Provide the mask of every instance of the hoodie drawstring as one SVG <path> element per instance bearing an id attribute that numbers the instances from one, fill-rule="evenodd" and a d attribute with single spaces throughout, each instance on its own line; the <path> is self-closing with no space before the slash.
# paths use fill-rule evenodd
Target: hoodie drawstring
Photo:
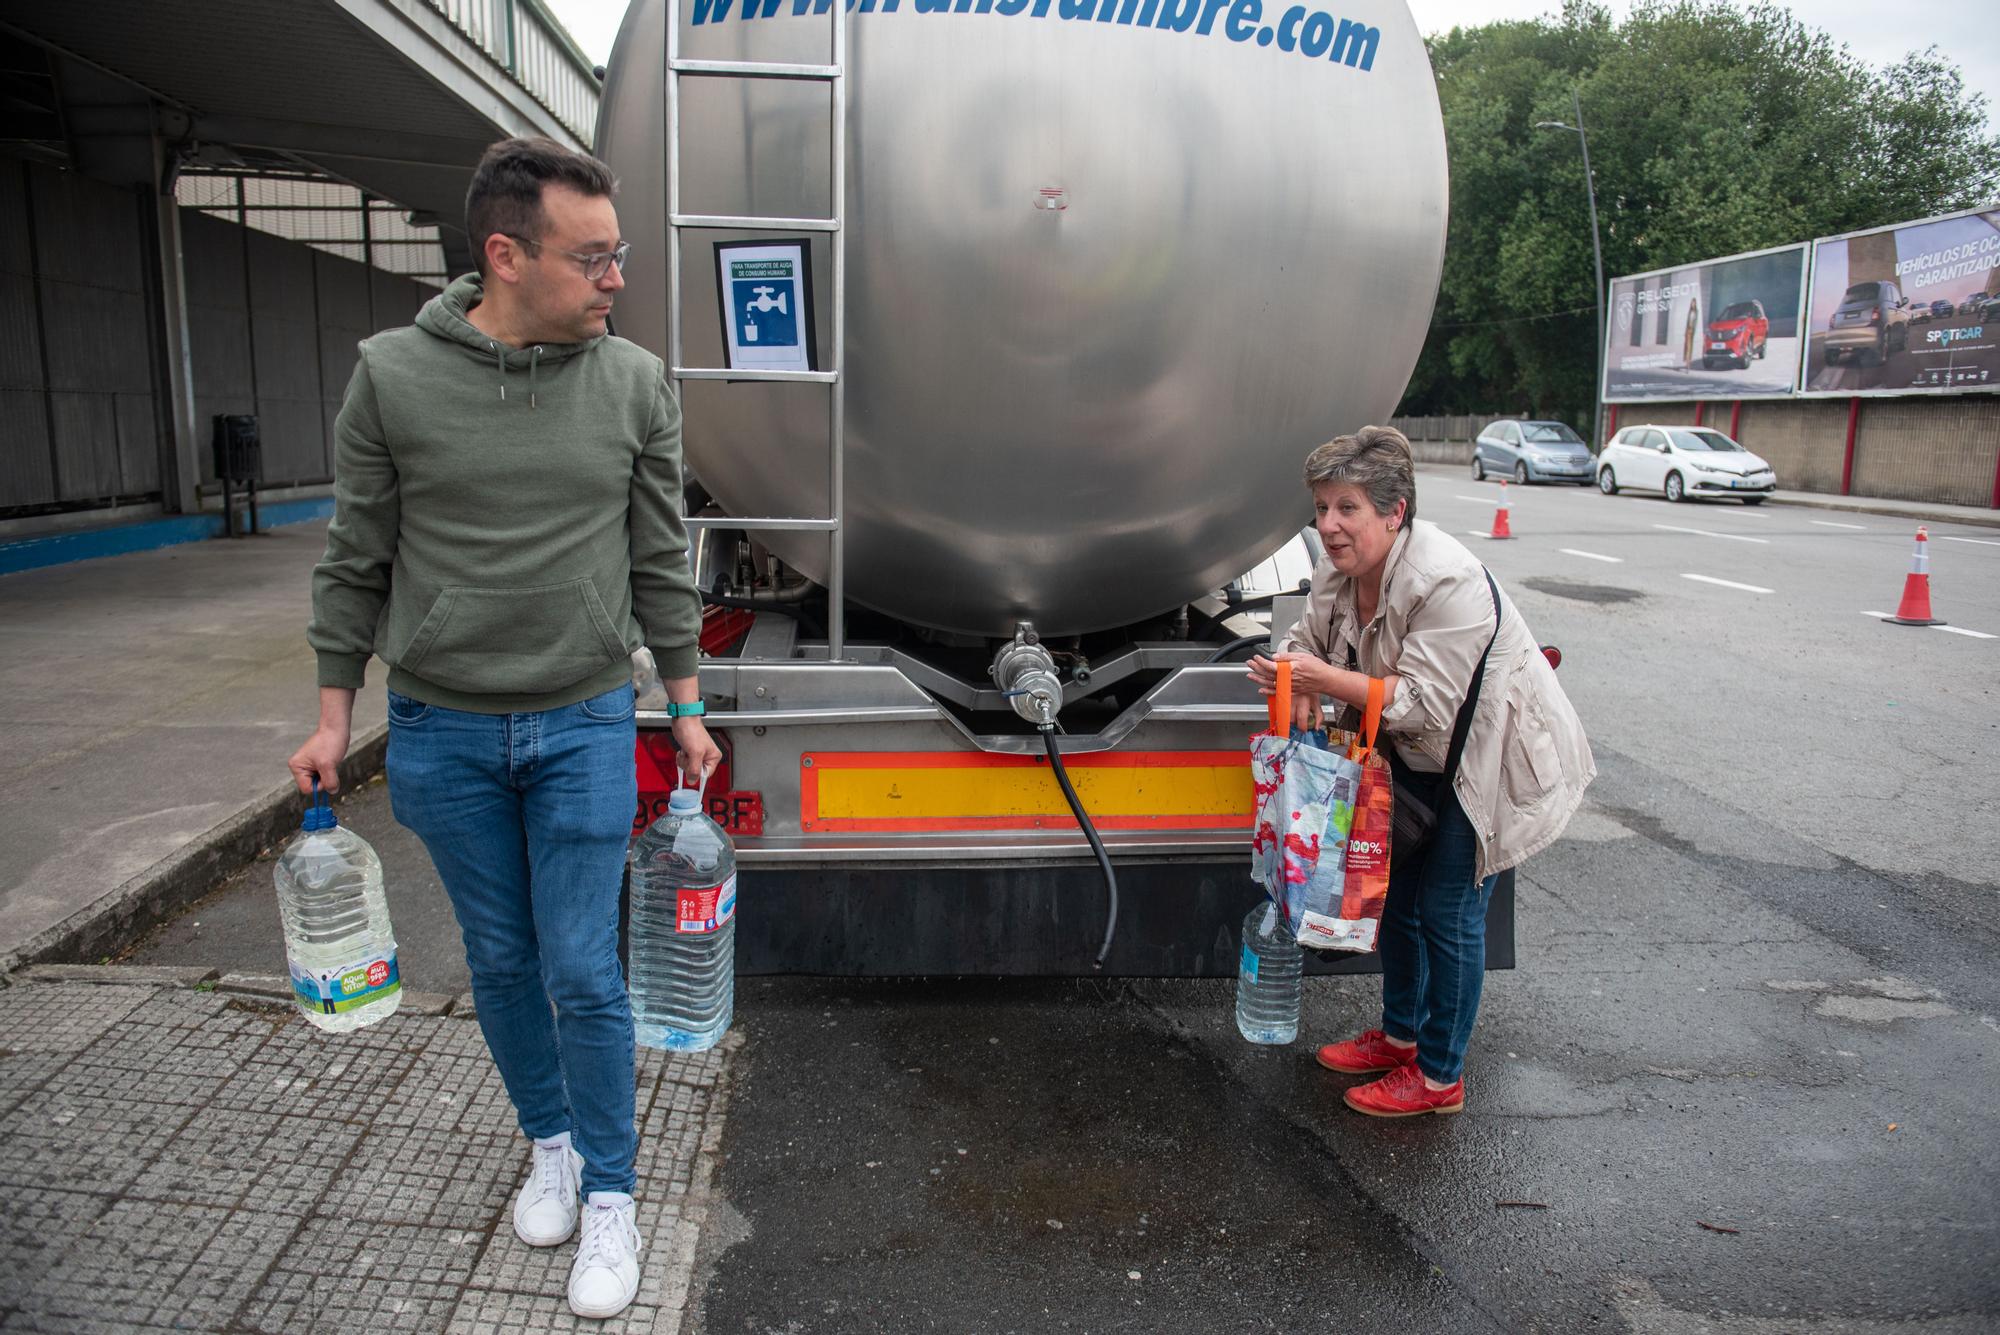
<path id="1" fill-rule="evenodd" d="M 535 345 L 529 349 L 528 377 L 531 409 L 538 407 L 536 388 L 538 366 L 543 350 L 542 345 Z M 497 367 L 500 377 L 500 397 L 503 403 L 506 399 L 506 379 L 507 369 L 504 349 L 496 342 L 489 341 L 489 347 L 495 354 Z"/>

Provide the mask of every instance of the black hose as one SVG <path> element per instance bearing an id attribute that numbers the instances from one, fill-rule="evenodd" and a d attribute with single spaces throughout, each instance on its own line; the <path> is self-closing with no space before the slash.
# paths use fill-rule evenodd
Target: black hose
<path id="1" fill-rule="evenodd" d="M 706 604 L 721 607 L 779 614 L 797 620 L 805 630 L 819 637 L 824 637 L 825 631 L 817 617 L 802 604 L 755 598 L 743 598 L 714 593 L 701 593 L 701 599 Z"/>
<path id="2" fill-rule="evenodd" d="M 1042 734 L 1052 769 L 1069 806 L 1084 832 L 1101 868 L 1108 892 L 1109 900 L 1104 937 L 1093 967 L 1101 971 L 1114 939 L 1119 906 L 1116 876 L 1104 845 L 1070 781 L 1051 725 L 1043 727 Z"/>
<path id="3" fill-rule="evenodd" d="M 1268 632 L 1240 637 L 1217 649 L 1204 661 L 1207 665 L 1221 662 L 1242 649 L 1253 646 L 1267 645 L 1270 637 Z"/>

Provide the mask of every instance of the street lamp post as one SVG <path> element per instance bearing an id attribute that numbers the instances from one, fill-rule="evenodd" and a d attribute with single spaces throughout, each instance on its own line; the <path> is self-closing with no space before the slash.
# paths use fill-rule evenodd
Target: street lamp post
<path id="1" fill-rule="evenodd" d="M 1596 348 L 1595 361 L 1597 378 L 1593 388 L 1594 417 L 1593 422 L 1593 446 L 1602 448 L 1603 382 L 1603 361 L 1606 343 L 1603 266 L 1593 178 L 1589 163 L 1587 137 L 1583 124 L 1579 94 L 1573 86 L 1572 93 L 1575 124 L 1552 121 L 1538 122 L 1535 128 L 1563 130 L 1576 133 L 1579 137 L 1585 174 L 1595 263 Z"/>

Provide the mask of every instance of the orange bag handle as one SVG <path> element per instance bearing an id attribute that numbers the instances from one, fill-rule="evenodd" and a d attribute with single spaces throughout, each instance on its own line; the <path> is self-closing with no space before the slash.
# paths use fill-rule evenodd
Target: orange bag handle
<path id="1" fill-rule="evenodd" d="M 1383 709 L 1386 686 L 1385 679 L 1370 677 L 1359 739 L 1360 744 L 1349 749 L 1349 760 L 1363 761 L 1375 752 L 1381 714 Z"/>
<path id="2" fill-rule="evenodd" d="M 1274 663 L 1276 675 L 1276 689 L 1274 694 L 1266 699 L 1271 734 L 1280 737 L 1289 737 L 1292 712 L 1292 662 L 1281 660 Z"/>

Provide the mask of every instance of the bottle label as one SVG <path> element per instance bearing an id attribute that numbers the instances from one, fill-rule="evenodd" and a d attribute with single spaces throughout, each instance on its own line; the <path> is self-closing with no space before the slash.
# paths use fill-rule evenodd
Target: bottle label
<path id="1" fill-rule="evenodd" d="M 705 888 L 682 888 L 677 891 L 677 934 L 705 934 L 714 932 L 733 918 L 736 905 L 736 877 L 733 873 L 720 886 Z"/>
<path id="2" fill-rule="evenodd" d="M 1241 949 L 1240 970 L 1242 978 L 1252 983 L 1258 982 L 1259 968 L 1258 960 L 1250 945 L 1246 942 Z"/>
<path id="3" fill-rule="evenodd" d="M 396 955 L 392 953 L 372 955 L 339 968 L 310 970 L 288 960 L 293 990 L 300 1005 L 314 1012 L 332 1014 L 350 1011 L 400 991 L 400 975 Z"/>

